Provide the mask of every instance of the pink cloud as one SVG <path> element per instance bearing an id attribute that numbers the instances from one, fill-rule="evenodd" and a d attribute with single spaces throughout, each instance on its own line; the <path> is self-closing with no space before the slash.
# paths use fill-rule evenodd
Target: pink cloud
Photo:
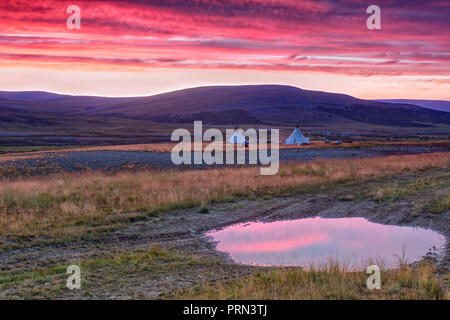
<path id="1" fill-rule="evenodd" d="M 109 70 L 146 70 L 154 68 L 173 68 L 182 70 L 191 68 L 257 70 L 292 72 L 317 72 L 365 77 L 376 75 L 448 76 L 450 68 L 449 3 L 445 1 L 386 1 L 382 3 L 382 30 L 370 31 L 364 25 L 368 16 L 365 12 L 368 3 L 360 1 L 342 0 L 338 1 L 250 0 L 209 0 L 99 1 L 78 1 L 82 14 L 82 30 L 67 30 L 65 23 L 67 17 L 66 8 L 74 1 L 17 1 L 7 0 L 0 3 L 0 65 L 16 66 L 57 67 Z"/>

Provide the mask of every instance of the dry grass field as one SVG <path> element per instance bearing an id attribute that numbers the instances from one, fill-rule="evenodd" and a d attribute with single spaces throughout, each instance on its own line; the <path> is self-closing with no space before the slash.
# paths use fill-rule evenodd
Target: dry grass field
<path id="1" fill-rule="evenodd" d="M 266 214 L 266 207 L 275 202 L 274 212 L 278 212 L 277 202 L 286 202 L 307 207 L 293 208 L 293 212 L 309 212 L 313 209 L 345 204 L 348 210 L 362 202 L 369 208 L 364 214 L 382 212 L 382 217 L 396 220 L 428 225 L 432 221 L 435 227 L 444 225 L 450 206 L 448 194 L 449 186 L 450 152 L 436 152 L 414 155 L 397 155 L 366 158 L 318 160 L 282 163 L 276 176 L 261 176 L 258 167 L 241 167 L 200 170 L 142 169 L 134 171 L 62 173 L 0 181 L 0 298 L 107 298 L 232 299 L 448 299 L 449 272 L 445 265 L 438 268 L 431 260 L 412 265 L 400 264 L 399 269 L 383 270 L 383 291 L 366 290 L 364 272 L 353 272 L 331 261 L 329 265 L 305 270 L 298 268 L 262 268 L 236 265 L 217 258 L 214 248 L 205 245 L 202 228 L 211 229 L 219 220 L 222 225 L 255 219 Z M 65 287 L 66 267 L 74 261 L 81 266 L 84 274 L 83 291 L 72 292 Z M 174 246 L 179 236 L 185 246 Z M 193 236 L 192 228 L 200 228 Z M 297 201 L 303 194 L 306 200 Z"/>
<path id="2" fill-rule="evenodd" d="M 321 160 L 304 163 L 281 164 L 279 174 L 272 176 L 260 176 L 258 168 L 230 168 L 207 170 L 180 171 L 174 170 L 162 171 L 150 170 L 109 174 L 100 173 L 66 174 L 55 175 L 47 177 L 22 179 L 18 181 L 0 181 L 0 233 L 11 234 L 62 236 L 88 231 L 93 226 L 103 225 L 120 218 L 119 213 L 130 212 L 141 212 L 154 213 L 171 209 L 191 207 L 230 199 L 241 196 L 251 196 L 276 195 L 348 181 L 363 181 L 379 177 L 430 168 L 448 168 L 450 164 L 450 153 L 425 154 L 344 160 Z"/>

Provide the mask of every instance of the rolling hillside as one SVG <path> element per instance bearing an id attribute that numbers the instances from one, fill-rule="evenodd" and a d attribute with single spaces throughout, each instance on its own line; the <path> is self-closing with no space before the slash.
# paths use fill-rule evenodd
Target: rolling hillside
<path id="1" fill-rule="evenodd" d="M 421 107 L 439 111 L 450 112 L 450 101 L 440 100 L 421 100 L 401 99 L 387 99 L 383 100 L 375 100 L 375 101 L 388 103 L 392 103 L 409 104 L 416 105 Z"/>
<path id="2" fill-rule="evenodd" d="M 202 87 L 182 90 L 146 97 L 115 98 L 61 95 L 39 92 L 24 92 L 20 93 L 0 92 L 0 107 L 15 109 L 23 115 L 20 110 L 25 110 L 35 114 L 39 112 L 98 118 L 123 118 L 144 120 L 163 123 L 191 123 L 195 120 L 202 120 L 207 124 L 221 124 L 225 125 L 244 124 L 279 124 L 291 125 L 296 122 L 304 123 L 334 123 L 342 121 L 350 121 L 378 125 L 408 127 L 431 127 L 435 124 L 450 124 L 450 113 L 432 110 L 409 104 L 363 100 L 346 95 L 316 91 L 303 90 L 295 87 L 275 85 L 257 85 L 253 86 L 224 86 Z"/>

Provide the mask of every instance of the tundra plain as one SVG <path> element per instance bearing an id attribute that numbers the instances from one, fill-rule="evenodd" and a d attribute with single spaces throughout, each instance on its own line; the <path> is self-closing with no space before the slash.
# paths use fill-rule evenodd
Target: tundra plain
<path id="1" fill-rule="evenodd" d="M 34 298 L 81 299 L 174 299 L 194 298 L 207 299 L 448 299 L 449 269 L 449 253 L 448 244 L 442 257 L 424 256 L 423 260 L 415 263 L 399 260 L 398 269 L 383 270 L 383 289 L 372 291 L 365 287 L 366 273 L 353 271 L 331 260 L 329 264 L 306 270 L 299 267 L 270 267 L 239 265 L 226 255 L 215 250 L 215 244 L 205 237 L 206 232 L 240 222 L 285 220 L 307 217 L 363 217 L 378 223 L 422 227 L 436 230 L 449 239 L 450 154 L 446 142 L 426 146 L 424 141 L 420 147 L 427 147 L 427 152 L 407 154 L 408 144 L 401 145 L 403 152 L 366 157 L 362 154 L 346 158 L 315 158 L 282 161 L 279 174 L 275 176 L 260 176 L 258 168 L 245 166 L 224 168 L 161 168 L 133 165 L 106 170 L 84 169 L 15 174 L 4 170 L 0 186 L 0 297 L 8 299 Z M 82 290 L 66 289 L 66 267 L 71 264 L 81 265 Z M 32 157 L 37 153 L 4 154 L 4 157 Z M 53 152 L 45 151 L 41 155 L 44 160 Z M 306 152 L 311 149 L 299 147 L 293 151 Z M 355 151 L 368 146 L 355 146 Z M 21 171 L 24 167 L 16 166 L 14 170 Z M 70 151 L 83 153 L 87 150 Z"/>

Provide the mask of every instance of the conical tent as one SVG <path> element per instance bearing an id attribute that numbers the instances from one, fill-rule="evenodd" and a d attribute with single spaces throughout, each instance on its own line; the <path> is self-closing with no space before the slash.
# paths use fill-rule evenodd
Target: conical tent
<path id="1" fill-rule="evenodd" d="M 294 145 L 310 144 L 310 140 L 304 136 L 298 127 L 299 126 L 297 126 L 289 137 L 285 140 L 284 144 L 292 145 L 296 144 Z"/>
<path id="2" fill-rule="evenodd" d="M 236 130 L 233 135 L 228 141 L 229 143 L 234 144 L 241 144 L 246 143 L 246 141 L 244 137 L 242 135 L 238 130 Z"/>

